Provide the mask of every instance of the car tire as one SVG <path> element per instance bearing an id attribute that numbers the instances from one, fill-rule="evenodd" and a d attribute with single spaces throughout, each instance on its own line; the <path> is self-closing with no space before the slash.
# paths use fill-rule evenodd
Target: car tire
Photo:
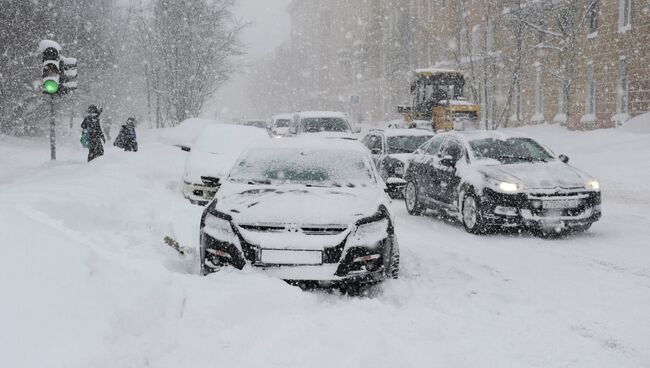
<path id="1" fill-rule="evenodd" d="M 399 278 L 400 259 L 399 248 L 398 246 L 394 245 L 393 248 L 391 255 L 390 268 L 387 276 L 388 278 L 397 279 Z"/>
<path id="2" fill-rule="evenodd" d="M 417 186 L 414 181 L 410 180 L 407 184 L 404 190 L 404 197 L 406 208 L 409 214 L 414 216 L 418 216 L 423 213 L 424 209 L 418 198 L 418 190 Z"/>
<path id="3" fill-rule="evenodd" d="M 480 210 L 480 205 L 476 195 L 472 193 L 465 193 L 461 206 L 461 220 L 467 232 L 473 234 L 482 234 L 485 230 L 485 223 Z"/>

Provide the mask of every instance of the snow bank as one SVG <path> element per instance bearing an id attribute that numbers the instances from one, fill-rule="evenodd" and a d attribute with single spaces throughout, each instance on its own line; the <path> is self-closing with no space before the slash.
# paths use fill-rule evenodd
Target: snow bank
<path id="1" fill-rule="evenodd" d="M 158 136 L 158 142 L 174 146 L 183 146 L 192 147 L 205 127 L 212 124 L 223 124 L 219 121 L 206 119 L 192 118 L 182 122 L 177 126 L 172 128 L 168 128 L 155 132 Z"/>
<path id="2" fill-rule="evenodd" d="M 636 116 L 625 123 L 618 129 L 625 131 L 636 133 L 641 133 L 650 134 L 650 113 L 647 113 Z"/>

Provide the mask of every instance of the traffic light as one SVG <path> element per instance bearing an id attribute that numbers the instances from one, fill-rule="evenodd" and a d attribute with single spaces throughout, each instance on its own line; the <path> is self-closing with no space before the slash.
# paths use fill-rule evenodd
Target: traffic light
<path id="1" fill-rule="evenodd" d="M 59 50 L 54 47 L 48 47 L 43 50 L 43 82 L 42 84 L 43 92 L 50 95 L 55 94 L 60 90 L 60 71 Z"/>
<path id="2" fill-rule="evenodd" d="M 69 57 L 61 57 L 60 60 L 60 85 L 59 94 L 66 94 L 73 90 L 77 89 L 77 84 L 76 80 L 77 76 L 77 59 Z"/>

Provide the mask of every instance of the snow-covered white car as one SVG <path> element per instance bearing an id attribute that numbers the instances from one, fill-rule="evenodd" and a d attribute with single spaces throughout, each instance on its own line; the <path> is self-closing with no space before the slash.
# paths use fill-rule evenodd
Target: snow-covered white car
<path id="1" fill-rule="evenodd" d="M 452 132 L 438 134 L 416 151 L 409 161 L 406 171 L 405 203 L 409 213 L 416 215 L 428 208 L 438 209 L 457 216 L 469 233 L 478 233 L 501 227 L 526 227 L 543 235 L 585 231 L 601 217 L 601 195 L 598 181 L 568 164 L 568 157 L 555 154 L 529 137 L 504 134 L 499 132 L 474 131 L 470 132 Z"/>
<path id="2" fill-rule="evenodd" d="M 289 134 L 294 136 L 307 134 L 320 137 L 331 138 L 356 139 L 354 133 L 358 133 L 358 129 L 353 129 L 345 114 L 341 112 L 319 111 L 306 111 L 294 114 L 289 129 Z"/>
<path id="3" fill-rule="evenodd" d="M 270 131 L 271 137 L 276 138 L 281 138 L 289 136 L 289 128 L 293 115 L 291 114 L 277 114 L 272 117 Z"/>
<path id="4" fill-rule="evenodd" d="M 265 144 L 252 147 L 243 153 L 214 199 L 203 213 L 200 230 L 200 258 L 202 273 L 209 274 L 228 264 L 239 269 L 250 267 L 263 270 L 274 276 L 302 286 L 336 286 L 347 288 L 376 283 L 390 277 L 397 277 L 399 269 L 399 248 L 394 232 L 394 223 L 384 185 L 378 174 L 366 148 L 357 141 L 304 138 L 287 140 L 271 140 Z"/>
<path id="5" fill-rule="evenodd" d="M 184 184 L 182 189 L 184 197 L 194 204 L 205 205 L 213 198 L 220 185 L 220 181 L 225 177 L 240 154 L 249 144 L 269 139 L 267 132 L 258 128 L 238 125 L 212 124 L 205 127 L 193 146 L 184 148 L 190 151 L 186 161 L 185 168 L 182 179 Z"/>

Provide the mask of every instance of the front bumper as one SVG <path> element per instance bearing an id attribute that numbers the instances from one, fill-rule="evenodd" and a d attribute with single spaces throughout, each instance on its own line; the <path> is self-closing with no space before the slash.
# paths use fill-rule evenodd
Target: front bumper
<path id="1" fill-rule="evenodd" d="M 199 204 L 204 205 L 210 202 L 214 197 L 218 189 L 219 188 L 207 186 L 203 184 L 195 184 L 183 181 L 183 186 L 183 190 L 182 188 L 183 195 L 186 199 L 190 200 L 190 202 Z"/>
<path id="2" fill-rule="evenodd" d="M 306 283 L 317 286 L 335 286 L 349 284 L 373 284 L 385 279 L 387 263 L 390 249 L 386 244 L 391 242 L 383 241 L 376 245 L 367 248 L 358 246 L 346 248 L 346 240 L 341 243 L 324 248 L 322 252 L 322 264 L 314 265 L 278 265 L 261 263 L 261 247 L 248 242 L 237 232 L 237 244 L 226 242 L 216 239 L 201 230 L 200 245 L 201 265 L 205 273 L 220 266 L 229 265 L 239 269 L 246 267 L 253 267 L 262 271 L 271 276 L 293 283 Z M 358 261 L 362 258 L 371 258 L 372 259 Z"/>
<path id="3" fill-rule="evenodd" d="M 601 193 L 594 191 L 572 191 L 548 193 L 536 193 L 504 194 L 486 189 L 481 197 L 481 209 L 483 217 L 487 225 L 508 226 L 514 227 L 521 226 L 533 228 L 547 227 L 551 226 L 576 227 L 589 225 L 599 220 L 601 216 Z M 572 202 L 571 206 L 555 208 L 548 208 L 550 203 L 568 203 Z"/>

